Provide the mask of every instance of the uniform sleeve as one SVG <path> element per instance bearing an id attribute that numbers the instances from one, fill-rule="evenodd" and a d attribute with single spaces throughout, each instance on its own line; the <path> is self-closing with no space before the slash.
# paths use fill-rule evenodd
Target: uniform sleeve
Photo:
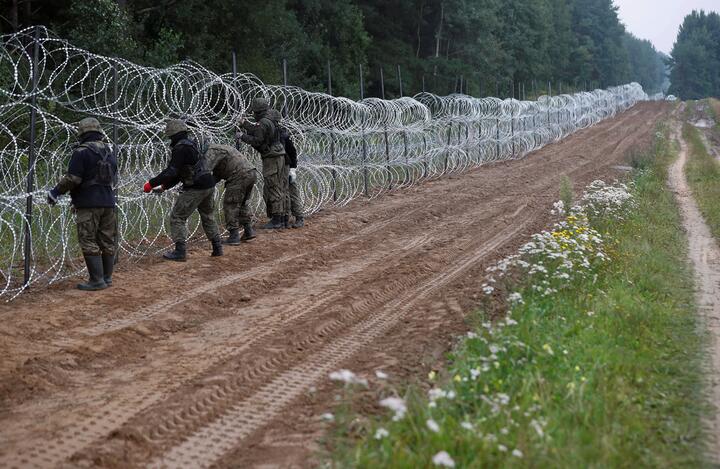
<path id="1" fill-rule="evenodd" d="M 266 140 L 266 135 L 272 130 L 268 128 L 271 126 L 263 120 L 258 124 L 260 125 L 253 126 L 252 130 L 242 136 L 241 139 L 244 142 L 254 147 L 260 146 L 264 144 Z"/>
<path id="2" fill-rule="evenodd" d="M 77 150 L 73 152 L 70 160 L 67 173 L 64 175 L 52 191 L 55 196 L 61 195 L 71 191 L 82 183 L 83 179 L 82 178 L 84 171 L 84 165 L 83 150 Z"/>
<path id="3" fill-rule="evenodd" d="M 176 185 L 179 181 L 180 170 L 185 163 L 186 153 L 182 146 L 178 147 L 177 146 L 172 149 L 170 162 L 167 167 L 159 174 L 155 177 L 149 180 L 150 183 L 154 188 L 161 185 L 168 189 Z"/>

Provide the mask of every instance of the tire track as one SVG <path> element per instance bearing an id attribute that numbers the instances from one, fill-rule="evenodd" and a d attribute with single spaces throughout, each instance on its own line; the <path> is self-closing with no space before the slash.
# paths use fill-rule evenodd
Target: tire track
<path id="1" fill-rule="evenodd" d="M 524 221 L 515 225 L 509 230 L 498 234 L 467 257 L 463 257 L 416 288 L 409 291 L 387 304 L 384 308 L 373 313 L 346 334 L 328 345 L 304 362 L 282 373 L 255 393 L 239 402 L 211 423 L 191 435 L 182 443 L 172 448 L 161 457 L 149 463 L 149 467 L 183 468 L 188 467 L 209 467 L 242 440 L 278 415 L 280 411 L 311 386 L 375 339 L 388 331 L 410 312 L 415 304 L 453 281 L 466 270 L 510 240 L 530 224 L 533 218 L 528 216 Z"/>

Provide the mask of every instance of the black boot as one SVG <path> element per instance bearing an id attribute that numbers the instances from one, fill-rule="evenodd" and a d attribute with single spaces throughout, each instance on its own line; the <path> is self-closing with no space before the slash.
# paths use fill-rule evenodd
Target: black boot
<path id="1" fill-rule="evenodd" d="M 230 229 L 228 238 L 221 242 L 224 244 L 235 246 L 240 244 L 241 240 L 240 234 L 239 233 L 239 229 L 235 228 L 235 229 Z"/>
<path id="2" fill-rule="evenodd" d="M 186 242 L 176 242 L 174 250 L 163 254 L 163 258 L 169 260 L 181 262 L 186 262 Z"/>
<path id="3" fill-rule="evenodd" d="M 291 227 L 289 222 L 290 216 L 288 215 L 284 215 L 283 218 L 283 225 L 284 229 L 288 229 Z"/>
<path id="4" fill-rule="evenodd" d="M 114 268 L 115 260 L 115 255 L 102 255 L 103 273 L 103 277 L 105 282 L 108 287 L 112 286 L 112 276 Z"/>
<path id="5" fill-rule="evenodd" d="M 211 241 L 212 245 L 212 250 L 211 257 L 219 257 L 223 255 L 223 251 L 221 239 L 219 235 L 218 235 Z"/>
<path id="6" fill-rule="evenodd" d="M 283 216 L 281 215 L 273 215 L 270 221 L 261 227 L 261 229 L 281 229 L 284 227 Z"/>
<path id="7" fill-rule="evenodd" d="M 244 230 L 243 234 L 241 238 L 240 237 L 241 241 L 249 241 L 257 237 L 251 223 L 248 223 L 243 226 Z"/>
<path id="8" fill-rule="evenodd" d="M 78 289 L 86 291 L 94 291 L 106 289 L 107 285 L 103 279 L 103 261 L 101 256 L 97 255 L 98 256 L 84 256 L 89 276 L 88 282 L 76 285 Z"/>
<path id="9" fill-rule="evenodd" d="M 300 216 L 297 216 L 296 215 L 294 225 L 293 223 L 292 228 L 300 228 L 304 227 L 304 217 Z"/>

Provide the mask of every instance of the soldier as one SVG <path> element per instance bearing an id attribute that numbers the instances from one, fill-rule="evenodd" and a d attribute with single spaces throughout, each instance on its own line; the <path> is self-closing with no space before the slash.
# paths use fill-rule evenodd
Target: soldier
<path id="1" fill-rule="evenodd" d="M 282 126 L 281 131 L 281 135 L 288 158 L 286 160 L 289 177 L 289 209 L 286 213 L 286 224 L 289 224 L 289 216 L 291 212 L 294 217 L 294 221 L 291 228 L 300 228 L 304 226 L 304 208 L 300 192 L 297 183 L 297 176 L 296 172 L 297 166 L 297 151 L 290 135 L 286 128 Z"/>
<path id="2" fill-rule="evenodd" d="M 88 270 L 89 281 L 76 285 L 78 289 L 88 291 L 102 290 L 112 285 L 112 277 L 115 259 L 115 244 L 117 233 L 116 214 L 115 210 L 116 202 L 113 186 L 117 184 L 117 161 L 111 149 L 103 140 L 103 135 L 99 120 L 89 117 L 81 120 L 78 124 L 79 145 L 75 147 L 70 160 L 67 173 L 47 195 L 47 202 L 54 206 L 57 202 L 59 196 L 69 192 L 76 216 L 78 240 Z"/>
<path id="3" fill-rule="evenodd" d="M 257 171 L 244 155 L 234 148 L 227 145 L 211 144 L 208 149 L 205 157 L 207 168 L 212 171 L 216 181 L 225 180 L 225 188 L 223 202 L 223 208 L 226 226 L 229 232 L 229 236 L 222 244 L 239 245 L 241 241 L 250 241 L 256 237 L 251 222 L 250 200 L 257 177 Z M 239 233 L 239 229 L 242 224 L 243 230 L 242 238 Z"/>
<path id="4" fill-rule="evenodd" d="M 239 121 L 240 127 L 248 133 L 240 133 L 240 140 L 252 146 L 260 153 L 262 161 L 262 173 L 264 182 L 263 195 L 271 220 L 260 228 L 264 229 L 279 229 L 284 228 L 284 218 L 289 197 L 288 180 L 288 175 L 285 163 L 285 150 L 280 137 L 279 126 L 279 120 L 270 119 L 276 113 L 269 113 L 269 106 L 267 100 L 263 98 L 255 98 L 252 103 L 252 109 L 256 123 L 253 124 L 244 120 Z"/>
<path id="5" fill-rule="evenodd" d="M 147 193 L 160 186 L 159 192 L 166 191 L 182 181 L 182 188 L 174 205 L 170 217 L 170 233 L 175 245 L 175 249 L 162 255 L 165 259 L 182 262 L 186 261 L 187 220 L 195 210 L 199 212 L 203 229 L 208 239 L 212 244 L 212 257 L 223 256 L 221 240 L 215 218 L 214 205 L 215 180 L 212 174 L 205 166 L 196 142 L 188 138 L 188 126 L 180 119 L 168 119 L 164 133 L 165 139 L 170 139 L 171 157 L 168 167 L 155 177 L 145 183 L 143 191 Z"/>

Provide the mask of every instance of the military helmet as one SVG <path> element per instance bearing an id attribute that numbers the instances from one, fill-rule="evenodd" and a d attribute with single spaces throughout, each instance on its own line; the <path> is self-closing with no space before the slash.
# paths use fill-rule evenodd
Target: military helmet
<path id="1" fill-rule="evenodd" d="M 269 105 L 267 99 L 261 97 L 253 99 L 251 107 L 253 112 L 256 113 L 264 112 L 268 110 L 269 109 Z"/>
<path id="2" fill-rule="evenodd" d="M 86 133 L 91 132 L 102 132 L 101 126 L 99 122 L 96 118 L 91 117 L 87 117 L 79 121 L 77 125 L 77 132 L 79 137 Z"/>
<path id="3" fill-rule="evenodd" d="M 179 119 L 167 119 L 165 129 L 163 134 L 164 138 L 170 138 L 177 134 L 181 132 L 187 132 L 188 128 L 185 122 Z"/>

